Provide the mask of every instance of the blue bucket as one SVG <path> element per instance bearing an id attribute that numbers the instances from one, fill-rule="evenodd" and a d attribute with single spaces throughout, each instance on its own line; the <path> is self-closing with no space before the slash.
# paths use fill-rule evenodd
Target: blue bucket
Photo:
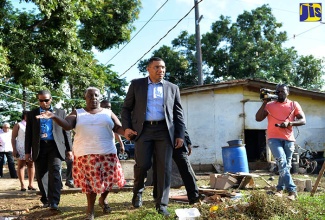
<path id="1" fill-rule="evenodd" d="M 222 147 L 222 154 L 224 170 L 225 173 L 228 172 L 234 173 L 241 172 L 249 173 L 249 170 L 247 157 L 245 145 L 239 145 L 237 146 L 228 146 Z"/>

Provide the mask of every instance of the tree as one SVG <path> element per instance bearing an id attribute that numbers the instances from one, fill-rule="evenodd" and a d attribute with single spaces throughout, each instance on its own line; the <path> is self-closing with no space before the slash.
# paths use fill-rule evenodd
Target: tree
<path id="1" fill-rule="evenodd" d="M 308 56 L 302 56 L 298 58 L 295 68 L 296 72 L 297 73 L 292 76 L 293 85 L 299 85 L 304 88 L 314 90 L 319 90 L 324 84 L 324 79 L 322 79 L 322 76 L 324 76 L 324 68 L 323 61 L 315 58 L 311 55 Z"/>
<path id="2" fill-rule="evenodd" d="M 221 16 L 220 20 L 212 24 L 212 32 L 205 34 L 202 38 L 202 51 L 205 62 L 212 70 L 210 74 L 216 78 L 221 77 L 224 79 L 233 78 L 250 78 L 254 77 L 265 78 L 266 74 L 270 68 L 274 67 L 270 65 L 276 63 L 272 62 L 273 58 L 277 59 L 279 54 L 285 54 L 281 46 L 283 42 L 287 39 L 285 32 L 277 33 L 277 28 L 281 28 L 282 24 L 276 22 L 276 18 L 272 15 L 271 10 L 268 6 L 264 5 L 250 12 L 246 11 L 242 14 L 238 16 L 236 23 L 232 23 L 228 17 Z M 283 68 L 277 64 L 278 70 Z"/>
<path id="3" fill-rule="evenodd" d="M 25 0 L 26 3 L 34 4 L 37 10 L 25 11 L 14 9 L 9 1 L 1 1 L 0 16 L 0 57 L 1 83 L 7 82 L 18 85 L 22 90 L 35 91 L 42 89 L 49 89 L 55 95 L 62 98 L 67 91 L 71 100 L 78 100 L 83 99 L 83 90 L 89 86 L 99 87 L 102 91 L 109 86 L 113 93 L 123 95 L 122 87 L 126 85 L 125 79 L 119 80 L 117 74 L 111 71 L 109 66 L 99 65 L 91 51 L 94 47 L 100 51 L 111 48 L 128 41 L 134 28 L 131 24 L 138 16 L 141 4 L 139 0 L 110 0 L 106 1 L 94 0 L 89 1 L 73 0 L 50 1 L 44 0 L 35 1 Z M 72 107 L 79 105 L 83 102 L 75 102 Z M 36 97 L 32 97 L 29 101 L 33 102 Z"/>
<path id="4" fill-rule="evenodd" d="M 172 50 L 169 46 L 163 46 L 157 50 L 153 52 L 153 56 L 159 57 L 163 59 L 166 65 L 166 72 L 165 79 L 172 82 L 176 84 L 181 88 L 191 85 L 195 85 L 195 81 L 197 81 L 197 80 L 196 76 L 191 75 L 190 68 L 190 64 L 187 59 L 183 56 L 181 52 L 177 52 Z M 147 68 L 148 59 L 139 62 L 138 67 L 138 68 L 144 75 L 147 73 L 146 66 Z"/>
<path id="5" fill-rule="evenodd" d="M 300 57 L 294 48 L 285 48 L 281 45 L 287 40 L 287 36 L 286 32 L 276 32 L 283 25 L 278 23 L 272 13 L 271 9 L 268 5 L 264 5 L 249 12 L 246 11 L 237 18 L 236 23 L 232 23 L 228 17 L 221 16 L 219 21 L 213 22 L 211 30 L 213 30 L 202 37 L 202 50 L 204 62 L 212 71 L 208 74 L 211 78 L 224 80 L 229 79 L 256 78 L 264 79 L 273 82 L 284 82 L 288 84 L 305 88 L 321 88 L 323 83 L 321 77 L 324 73 L 320 59 L 317 59 L 312 56 Z M 314 68 L 306 69 L 302 69 L 301 66 L 307 63 Z"/>
<path id="6" fill-rule="evenodd" d="M 312 56 L 299 56 L 294 48 L 285 48 L 281 45 L 287 40 L 287 36 L 286 32 L 277 32 L 283 24 L 277 22 L 272 13 L 271 8 L 267 5 L 263 5 L 250 12 L 246 11 L 239 15 L 235 23 L 232 23 L 229 17 L 220 16 L 220 20 L 214 22 L 211 26 L 211 31 L 202 36 L 202 59 L 203 65 L 204 83 L 214 83 L 225 80 L 251 78 L 265 79 L 271 82 L 281 82 L 300 87 L 307 88 L 320 89 L 324 83 L 321 78 L 324 76 L 324 67 L 321 60 L 317 59 Z M 197 85 L 197 71 L 195 53 L 195 35 L 189 35 L 187 31 L 182 31 L 178 37 L 171 42 L 173 46 L 168 53 L 160 53 L 166 50 L 167 46 L 164 46 L 153 52 L 153 55 L 160 56 L 165 60 L 174 53 L 175 57 L 170 59 L 167 65 L 167 70 L 171 67 L 179 65 L 180 58 L 187 61 L 187 69 L 182 72 L 175 70 L 171 71 L 167 78 L 181 87 L 193 85 Z M 138 68 L 143 72 L 143 62 Z"/>

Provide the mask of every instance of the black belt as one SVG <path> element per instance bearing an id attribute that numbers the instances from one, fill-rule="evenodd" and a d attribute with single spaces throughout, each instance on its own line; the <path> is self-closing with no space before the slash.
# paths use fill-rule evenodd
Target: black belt
<path id="1" fill-rule="evenodd" d="M 41 140 L 41 142 L 45 142 L 47 144 L 56 142 L 53 140 Z"/>
<path id="2" fill-rule="evenodd" d="M 167 122 L 165 120 L 161 120 L 159 121 L 145 121 L 144 124 L 148 124 L 153 125 L 163 124 Z"/>

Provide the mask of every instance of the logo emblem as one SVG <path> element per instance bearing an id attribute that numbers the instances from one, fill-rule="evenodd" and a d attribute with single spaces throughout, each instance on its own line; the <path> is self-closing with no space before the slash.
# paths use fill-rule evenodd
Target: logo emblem
<path id="1" fill-rule="evenodd" d="M 322 3 L 300 3 L 300 9 L 299 7 L 300 17 L 300 22 L 317 22 L 322 21 Z"/>

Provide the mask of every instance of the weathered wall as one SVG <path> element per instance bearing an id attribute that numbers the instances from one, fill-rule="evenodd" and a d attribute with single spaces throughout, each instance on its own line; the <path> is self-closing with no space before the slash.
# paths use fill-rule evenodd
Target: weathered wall
<path id="1" fill-rule="evenodd" d="M 242 138 L 242 133 L 243 119 L 240 115 L 242 112 L 242 92 L 242 88 L 235 88 L 236 92 L 232 88 L 228 89 L 198 93 L 182 96 L 182 103 L 184 110 L 186 123 L 193 145 L 193 155 L 189 157 L 192 164 L 205 164 L 222 163 L 222 151 L 221 147 L 227 145 L 227 141 Z"/>
<path id="2" fill-rule="evenodd" d="M 255 122 L 255 115 L 262 103 L 259 99 L 259 93 L 249 91 L 241 86 L 235 86 L 216 90 L 212 90 L 182 95 L 182 103 L 184 110 L 185 120 L 193 145 L 193 152 L 189 159 L 193 165 L 212 164 L 222 164 L 222 146 L 227 146 L 227 141 L 235 139 L 243 139 L 244 129 L 258 129 L 265 130 L 267 126 L 267 120 L 260 122 Z M 325 149 L 325 100 L 316 100 L 306 97 L 296 96 L 293 94 L 288 97 L 292 100 L 298 101 L 306 114 L 307 122 L 306 126 L 301 126 L 294 130 L 297 138 L 297 144 L 305 148 L 312 148 L 313 150 L 322 151 Z"/>

